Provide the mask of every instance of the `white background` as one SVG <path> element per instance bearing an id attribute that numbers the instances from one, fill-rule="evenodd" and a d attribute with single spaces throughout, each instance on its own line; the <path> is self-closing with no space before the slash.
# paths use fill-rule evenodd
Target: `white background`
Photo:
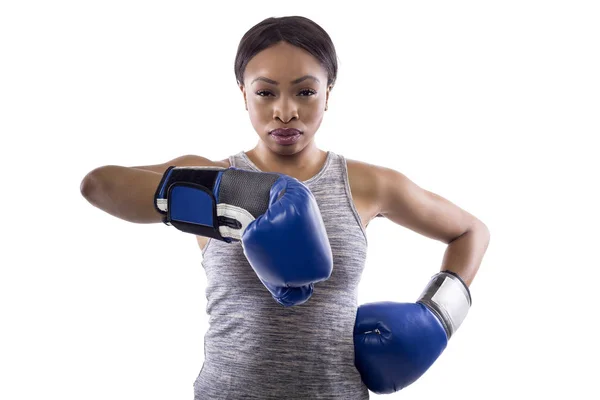
<path id="1" fill-rule="evenodd" d="M 0 399 L 193 399 L 192 385 L 203 362 L 203 336 L 207 328 L 205 278 L 195 238 L 160 224 L 138 225 L 119 220 L 90 205 L 79 193 L 80 180 L 93 168 L 109 164 L 128 166 L 160 163 L 188 153 L 216 160 L 253 147 L 257 140 L 234 78 L 233 63 L 239 40 L 250 27 L 270 16 L 303 15 L 318 23 L 332 36 L 340 61 L 338 80 L 316 140 L 319 147 L 352 158 L 397 169 L 423 187 L 446 198 L 483 220 L 491 230 L 491 243 L 471 288 L 474 300 L 471 312 L 443 355 L 420 380 L 397 394 L 370 398 L 409 399 L 435 398 L 488 399 L 559 397 L 598 398 L 597 377 L 599 353 L 596 329 L 598 273 L 598 136 L 600 132 L 600 13 L 593 1 L 476 1 L 378 2 L 274 1 L 230 2 L 105 0 L 101 1 L 5 1 L 0 7 L 0 126 L 4 216 L 0 285 Z M 369 252 L 358 301 L 414 301 L 441 262 L 446 246 L 380 218 L 368 226 Z"/>

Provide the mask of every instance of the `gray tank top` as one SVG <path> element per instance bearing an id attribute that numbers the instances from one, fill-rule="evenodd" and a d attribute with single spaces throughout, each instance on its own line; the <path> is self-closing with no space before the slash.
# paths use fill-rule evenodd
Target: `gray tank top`
<path id="1" fill-rule="evenodd" d="M 357 309 L 357 289 L 365 263 L 367 247 L 366 235 L 351 197 L 345 157 L 328 152 L 325 164 L 315 176 L 304 182 L 312 191 L 320 208 L 332 250 L 334 264 L 331 277 L 326 281 L 315 284 L 313 295 L 307 302 L 299 306 L 285 307 L 278 304 L 258 279 L 245 257 L 240 243 L 228 243 L 210 239 L 202 252 L 207 281 L 206 295 L 209 326 L 204 339 L 204 364 L 194 384 L 195 399 L 320 399 L 361 400 L 369 398 L 368 391 L 354 365 L 353 331 Z M 228 158 L 232 166 L 242 169 L 260 171 L 244 153 L 244 151 Z"/>

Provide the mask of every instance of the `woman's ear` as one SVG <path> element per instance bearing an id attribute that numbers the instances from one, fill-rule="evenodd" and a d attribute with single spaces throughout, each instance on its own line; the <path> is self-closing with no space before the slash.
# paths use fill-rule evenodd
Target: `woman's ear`
<path id="1" fill-rule="evenodd" d="M 238 85 L 243 95 L 245 105 L 245 109 L 248 110 L 247 104 L 246 93 L 245 88 L 243 83 L 240 83 L 238 80 Z"/>
<path id="2" fill-rule="evenodd" d="M 328 109 L 328 103 L 330 91 L 333 89 L 333 85 L 330 85 L 327 89 L 326 96 L 326 98 L 325 111 L 329 110 Z"/>

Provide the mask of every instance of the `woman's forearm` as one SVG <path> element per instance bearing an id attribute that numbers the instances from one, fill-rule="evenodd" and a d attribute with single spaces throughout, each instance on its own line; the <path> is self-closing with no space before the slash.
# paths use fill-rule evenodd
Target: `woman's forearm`
<path id="1" fill-rule="evenodd" d="M 470 230 L 449 244 L 443 258 L 441 270 L 448 270 L 454 272 L 460 276 L 468 287 L 471 284 L 479 268 L 488 246 L 490 239 L 490 233 L 486 226 L 478 223 Z"/>
<path id="2" fill-rule="evenodd" d="M 159 173 L 121 166 L 107 165 L 96 169 L 87 174 L 81 184 L 81 193 L 92 205 L 118 218 L 135 223 L 157 223 L 162 221 L 162 215 L 154 208 L 154 195 L 162 177 Z"/>

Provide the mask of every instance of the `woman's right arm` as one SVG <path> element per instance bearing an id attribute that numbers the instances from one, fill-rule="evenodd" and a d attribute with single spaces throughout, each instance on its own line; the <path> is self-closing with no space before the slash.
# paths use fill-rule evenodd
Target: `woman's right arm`
<path id="1" fill-rule="evenodd" d="M 224 167 L 223 162 L 215 162 L 199 156 L 186 155 L 162 164 L 146 166 L 128 167 L 109 165 L 97 168 L 88 173 L 81 182 L 80 190 L 84 198 L 96 207 L 118 218 L 135 223 L 161 223 L 163 216 L 154 208 L 154 195 L 164 173 L 169 166 L 209 166 Z"/>

